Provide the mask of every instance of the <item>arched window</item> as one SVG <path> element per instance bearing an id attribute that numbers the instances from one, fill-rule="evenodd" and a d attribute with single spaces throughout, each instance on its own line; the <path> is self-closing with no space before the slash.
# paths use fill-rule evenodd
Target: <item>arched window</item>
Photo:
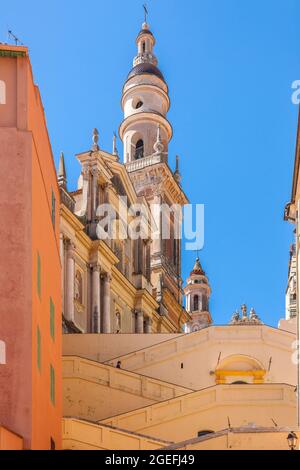
<path id="1" fill-rule="evenodd" d="M 138 109 L 142 107 L 143 106 L 143 102 L 140 100 L 139 100 L 136 105 L 135 108 L 136 109 Z"/>
<path id="2" fill-rule="evenodd" d="M 136 160 L 144 157 L 144 145 L 143 140 L 140 139 L 136 144 L 135 158 Z"/>
<path id="3" fill-rule="evenodd" d="M 142 44 L 142 50 L 144 54 L 146 50 L 146 47 L 145 40 Z"/>
<path id="4" fill-rule="evenodd" d="M 2 80 L 0 80 L 0 105 L 2 104 L 6 104 L 6 85 L 4 81 Z"/>
<path id="5" fill-rule="evenodd" d="M 198 311 L 199 307 L 199 296 L 197 295 L 195 295 L 193 301 L 193 311 Z"/>

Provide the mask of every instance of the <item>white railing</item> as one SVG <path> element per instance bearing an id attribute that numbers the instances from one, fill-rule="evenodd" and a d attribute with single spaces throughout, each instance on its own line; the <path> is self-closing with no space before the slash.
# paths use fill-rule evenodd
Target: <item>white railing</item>
<path id="1" fill-rule="evenodd" d="M 162 159 L 162 155 L 160 154 L 158 155 L 151 155 L 147 157 L 142 158 L 126 164 L 126 168 L 128 172 L 136 171 L 144 168 L 148 166 L 156 164 L 161 163 Z"/>

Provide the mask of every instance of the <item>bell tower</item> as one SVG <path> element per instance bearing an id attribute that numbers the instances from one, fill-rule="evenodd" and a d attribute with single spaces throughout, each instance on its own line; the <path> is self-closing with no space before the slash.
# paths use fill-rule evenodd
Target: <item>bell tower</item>
<path id="1" fill-rule="evenodd" d="M 209 301 L 211 290 L 207 277 L 201 266 L 199 258 L 197 257 L 194 267 L 187 280 L 187 284 L 184 290 L 186 298 L 186 311 L 190 314 L 192 321 L 186 324 L 186 332 L 188 333 L 196 331 L 208 326 L 213 322 L 209 310 Z"/>
<path id="2" fill-rule="evenodd" d="M 174 329 L 180 331 L 187 320 L 188 316 L 182 306 L 183 295 L 181 273 L 181 241 L 175 234 L 175 217 L 172 213 L 173 204 L 180 208 L 188 202 L 180 183 L 181 179 L 177 160 L 176 171 L 172 171 L 168 164 L 168 151 L 169 143 L 172 137 L 172 127 L 167 118 L 170 102 L 166 80 L 158 67 L 158 61 L 154 53 L 155 39 L 146 18 L 136 39 L 137 53 L 133 61 L 133 67 L 129 73 L 123 87 L 122 96 L 122 107 L 124 118 L 119 128 L 119 134 L 123 143 L 125 164 L 138 196 L 145 198 L 151 207 L 166 207 L 171 210 L 169 215 L 170 233 L 168 237 L 163 236 L 162 209 L 158 211 L 154 217 L 158 234 L 151 242 L 151 282 L 156 293 L 156 298 L 160 305 L 160 314 L 168 317 Z"/>
<path id="3" fill-rule="evenodd" d="M 157 66 L 158 61 L 154 54 L 155 39 L 147 23 L 143 23 L 142 28 L 136 39 L 137 53 L 133 61 L 133 67 L 128 76 L 123 88 L 122 101 L 122 107 L 124 115 L 124 119 L 119 130 L 120 136 L 124 144 L 124 163 L 128 163 L 133 162 L 142 158 L 151 156 L 155 151 L 154 146 L 157 141 L 160 145 L 159 152 L 162 160 L 167 160 L 168 144 L 172 136 L 172 128 L 166 117 L 170 104 L 168 93 L 168 88 L 162 73 Z"/>

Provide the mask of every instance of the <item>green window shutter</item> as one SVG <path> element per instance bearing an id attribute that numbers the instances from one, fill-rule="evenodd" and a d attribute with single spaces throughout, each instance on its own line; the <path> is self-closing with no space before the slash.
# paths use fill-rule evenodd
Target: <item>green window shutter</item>
<path id="1" fill-rule="evenodd" d="M 37 365 L 39 370 L 41 371 L 41 335 L 39 326 L 37 326 Z"/>
<path id="2" fill-rule="evenodd" d="M 55 196 L 53 190 L 52 191 L 52 224 L 54 228 L 55 226 L 55 215 L 56 201 Z"/>
<path id="3" fill-rule="evenodd" d="M 53 340 L 55 339 L 55 307 L 51 297 L 50 298 L 50 334 Z"/>
<path id="4" fill-rule="evenodd" d="M 41 299 L 41 261 L 39 253 L 37 255 L 37 290 L 39 298 Z"/>
<path id="5" fill-rule="evenodd" d="M 55 371 L 52 365 L 50 363 L 50 398 L 53 405 L 55 405 Z"/>

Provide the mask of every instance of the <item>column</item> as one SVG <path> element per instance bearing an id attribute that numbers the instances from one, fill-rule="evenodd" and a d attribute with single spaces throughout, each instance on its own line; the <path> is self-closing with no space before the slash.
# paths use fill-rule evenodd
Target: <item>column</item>
<path id="1" fill-rule="evenodd" d="M 60 252 L 61 264 L 63 267 L 64 259 L 64 237 L 63 233 L 60 233 Z"/>
<path id="2" fill-rule="evenodd" d="M 148 239 L 146 242 L 146 278 L 150 283 L 151 281 L 151 239 Z"/>
<path id="3" fill-rule="evenodd" d="M 67 264 L 66 271 L 67 269 L 66 278 L 66 288 L 65 292 L 66 296 L 66 320 L 74 322 L 74 294 L 75 262 L 74 258 L 75 250 L 75 245 L 69 240 L 67 244 Z"/>
<path id="4" fill-rule="evenodd" d="M 100 265 L 96 264 L 92 266 L 92 320 L 93 332 L 96 333 L 100 333 L 101 331 L 101 323 L 100 300 Z"/>
<path id="5" fill-rule="evenodd" d="M 64 293 L 65 289 L 64 281 L 65 271 L 65 248 L 64 237 L 62 233 L 60 233 L 60 249 L 61 269 L 61 282 L 62 302 L 62 309 L 64 314 L 65 297 Z"/>
<path id="6" fill-rule="evenodd" d="M 86 205 L 84 213 L 87 217 L 87 220 L 88 224 L 91 220 L 92 216 L 92 201 L 91 196 L 92 198 L 91 191 L 92 193 L 91 186 L 91 180 L 90 169 L 88 164 L 84 164 L 82 168 L 83 188 L 83 205 Z"/>
<path id="7" fill-rule="evenodd" d="M 141 240 L 142 259 L 142 272 L 143 276 L 147 279 L 147 244 L 145 240 Z"/>
<path id="8" fill-rule="evenodd" d="M 102 332 L 105 333 L 109 333 L 111 332 L 110 309 L 111 298 L 110 294 L 111 290 L 111 277 L 110 273 L 105 273 L 103 276 L 103 305 L 102 326 Z"/>
<path id="9" fill-rule="evenodd" d="M 148 334 L 152 333 L 152 321 L 150 317 L 147 317 L 146 322 L 145 329 L 145 333 Z"/>
<path id="10" fill-rule="evenodd" d="M 96 214 L 99 203 L 98 181 L 100 174 L 99 168 L 95 167 L 92 170 L 92 220 L 96 222 Z"/>
<path id="11" fill-rule="evenodd" d="M 107 202 L 107 205 L 110 201 L 110 191 L 113 186 L 112 182 L 107 182 L 106 184 L 105 182 L 104 189 L 104 200 L 106 204 Z"/>
<path id="12" fill-rule="evenodd" d="M 136 315 L 136 333 L 140 334 L 144 333 L 144 315 L 142 311 L 138 311 Z"/>
<path id="13" fill-rule="evenodd" d="M 111 182 L 108 182 L 104 184 L 103 195 L 104 203 L 106 204 L 110 204 L 110 193 L 111 189 L 113 186 Z M 112 249 L 113 245 L 113 241 L 110 236 L 109 237 L 105 239 L 105 243 Z M 111 228 L 112 221 L 111 222 L 110 220 L 109 225 Z"/>

